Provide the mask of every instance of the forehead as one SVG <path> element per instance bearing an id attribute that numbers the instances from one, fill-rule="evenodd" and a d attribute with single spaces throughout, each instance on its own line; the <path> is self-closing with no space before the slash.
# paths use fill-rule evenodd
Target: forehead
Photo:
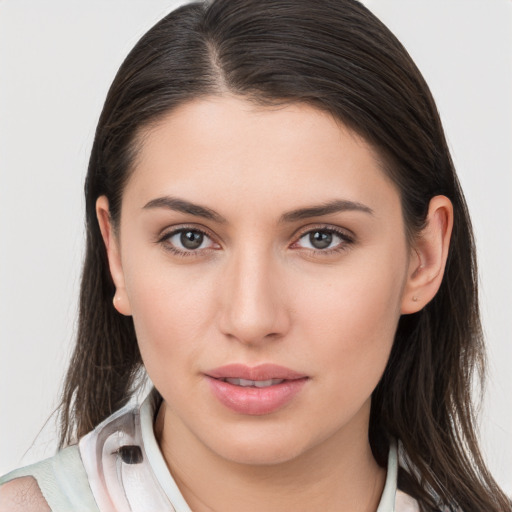
<path id="1" fill-rule="evenodd" d="M 183 196 L 197 201 L 254 204 L 270 197 L 284 209 L 300 203 L 323 202 L 330 196 L 339 196 L 349 200 L 378 203 L 388 195 L 397 198 L 397 191 L 381 167 L 377 153 L 368 143 L 329 114 L 309 105 L 298 103 L 275 107 L 257 106 L 241 98 L 229 96 L 213 96 L 194 100 L 184 104 L 172 111 L 155 125 L 145 130 L 140 136 L 140 148 L 125 195 L 139 202 L 148 201 L 159 195 Z"/>

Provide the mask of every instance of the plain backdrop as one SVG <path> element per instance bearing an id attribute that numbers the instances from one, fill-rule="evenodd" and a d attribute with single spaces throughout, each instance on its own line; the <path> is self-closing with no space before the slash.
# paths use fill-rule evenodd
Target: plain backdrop
<path id="1" fill-rule="evenodd" d="M 74 334 L 84 233 L 82 188 L 93 134 L 107 89 L 124 56 L 145 31 L 180 2 L 165 0 L 0 0 L 0 474 L 52 454 L 55 449 L 55 426 L 53 418 L 40 430 L 56 405 Z M 482 414 L 481 440 L 488 463 L 504 489 L 512 495 L 512 214 L 512 1 L 506 0 L 367 0 L 367 5 L 391 28 L 407 48 L 426 78 L 436 99 L 475 226 L 480 262 L 482 312 L 489 349 L 489 383 Z"/>

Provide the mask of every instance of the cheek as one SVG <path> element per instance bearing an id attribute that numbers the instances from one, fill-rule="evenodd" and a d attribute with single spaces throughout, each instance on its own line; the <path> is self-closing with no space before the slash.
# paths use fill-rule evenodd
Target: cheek
<path id="1" fill-rule="evenodd" d="M 169 265 L 155 263 L 140 265 L 135 261 L 130 265 L 126 265 L 128 278 L 126 284 L 128 296 L 130 301 L 135 328 L 142 358 L 150 376 L 154 380 L 153 372 L 165 371 L 174 363 L 180 369 L 185 367 L 184 363 L 190 362 L 193 366 L 206 335 L 206 331 L 211 324 L 211 310 L 215 302 L 211 296 L 212 285 L 203 279 L 199 279 L 194 271 L 187 271 L 180 267 L 174 269 Z M 136 271 L 129 271 L 132 265 Z"/>
<path id="2" fill-rule="evenodd" d="M 393 263 L 391 258 L 386 262 L 358 262 L 358 264 L 333 273 L 330 279 L 321 286 L 306 286 L 308 293 L 300 297 L 296 310 L 301 312 L 298 316 L 306 345 L 314 339 L 314 350 L 321 368 L 334 378 L 362 385 L 364 380 L 374 381 L 379 379 L 386 365 L 394 338 L 399 317 L 405 265 Z"/>

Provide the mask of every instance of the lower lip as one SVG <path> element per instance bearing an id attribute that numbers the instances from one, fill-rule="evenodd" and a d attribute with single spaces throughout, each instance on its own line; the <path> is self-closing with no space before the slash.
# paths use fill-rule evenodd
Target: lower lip
<path id="1" fill-rule="evenodd" d="M 207 377 L 208 381 L 213 393 L 220 402 L 228 408 L 240 414 L 251 415 L 263 415 L 272 413 L 280 409 L 289 403 L 302 389 L 308 379 L 307 377 L 293 380 L 287 380 L 281 383 L 263 388 L 237 386 L 221 380 L 210 377 Z"/>

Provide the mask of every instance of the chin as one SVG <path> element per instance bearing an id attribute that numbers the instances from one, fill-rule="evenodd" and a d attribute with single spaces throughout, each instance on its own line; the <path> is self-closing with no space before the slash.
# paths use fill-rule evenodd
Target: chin
<path id="1" fill-rule="evenodd" d="M 305 441 L 300 439 L 295 439 L 291 436 L 286 436 L 286 440 L 275 432 L 273 433 L 268 433 L 262 438 L 261 434 L 254 437 L 248 436 L 243 436 L 227 435 L 222 439 L 218 439 L 211 443 L 209 448 L 223 458 L 237 464 L 260 466 L 268 466 L 277 465 L 289 462 L 301 456 L 309 447 Z"/>
<path id="2" fill-rule="evenodd" d="M 282 447 L 276 449 L 273 447 L 249 446 L 251 447 L 239 447 L 238 449 L 231 447 L 229 451 L 224 458 L 234 463 L 252 466 L 270 466 L 283 464 L 291 461 L 295 459 L 301 454 L 301 450 L 295 450 L 291 449 L 287 450 Z"/>

